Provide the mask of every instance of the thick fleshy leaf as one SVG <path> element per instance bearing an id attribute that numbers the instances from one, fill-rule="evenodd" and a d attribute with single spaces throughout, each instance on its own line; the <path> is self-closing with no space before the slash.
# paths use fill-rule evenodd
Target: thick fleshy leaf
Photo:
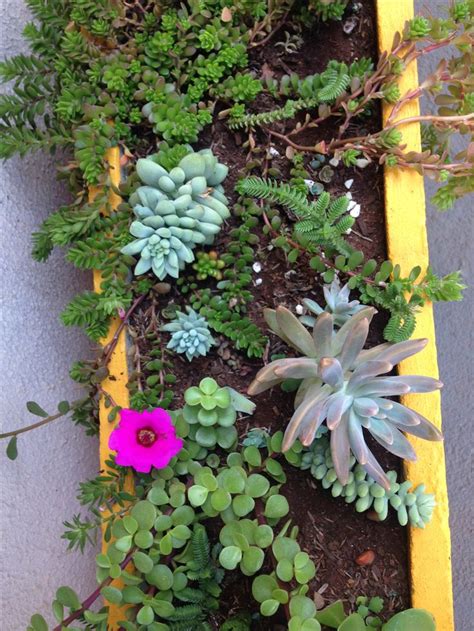
<path id="1" fill-rule="evenodd" d="M 140 259 L 135 267 L 134 272 L 134 274 L 138 276 L 147 272 L 151 269 L 152 265 L 151 259 L 140 258 Z"/>
<path id="2" fill-rule="evenodd" d="M 307 357 L 316 357 L 316 348 L 311 335 L 294 314 L 290 310 L 280 305 L 276 310 L 276 317 L 278 325 L 284 332 L 286 337 L 290 340 L 292 346 L 298 350 Z"/>
<path id="3" fill-rule="evenodd" d="M 351 409 L 348 420 L 348 434 L 351 450 L 359 463 L 363 465 L 367 463 L 368 455 L 368 448 L 364 438 L 363 429 L 356 415 Z"/>
<path id="4" fill-rule="evenodd" d="M 121 249 L 121 254 L 128 255 L 132 256 L 140 253 L 142 249 L 146 246 L 148 242 L 148 238 L 136 240 L 128 244 Z"/>
<path id="5" fill-rule="evenodd" d="M 342 387 L 344 380 L 343 370 L 340 363 L 337 359 L 329 357 L 323 357 L 320 361 L 318 367 L 319 374 L 322 380 L 334 388 Z"/>
<path id="6" fill-rule="evenodd" d="M 348 388 L 352 390 L 370 378 L 384 374 L 390 371 L 392 367 L 389 362 L 374 360 L 370 360 L 356 368 L 349 380 L 348 384 Z"/>
<path id="7" fill-rule="evenodd" d="M 439 429 L 432 423 L 427 419 L 421 415 L 417 413 L 415 413 L 420 422 L 419 425 L 402 428 L 406 432 L 423 439 L 433 441 L 439 441 L 443 440 L 443 436 Z"/>
<path id="8" fill-rule="evenodd" d="M 353 366 L 367 339 L 369 328 L 369 322 L 365 317 L 353 327 L 349 332 L 344 342 L 339 359 L 344 370 L 348 370 Z"/>
<path id="9" fill-rule="evenodd" d="M 319 315 L 313 328 L 313 340 L 316 350 L 316 355 L 319 359 L 321 357 L 332 356 L 332 343 L 334 327 L 333 319 L 332 315 L 324 311 L 321 315 Z"/>
<path id="10" fill-rule="evenodd" d="M 415 412 L 399 403 L 394 401 L 390 401 L 390 408 L 384 410 L 387 417 L 390 421 L 402 426 L 402 429 L 408 431 L 408 427 L 417 426 L 420 422 L 420 420 Z M 387 401 L 383 399 L 375 399 L 375 402 L 380 405 L 387 403 Z"/>
<path id="11" fill-rule="evenodd" d="M 393 378 L 407 384 L 410 388 L 410 393 L 425 393 L 434 391 L 441 388 L 444 384 L 442 382 L 436 379 L 430 377 L 414 375 L 400 375 L 400 376 Z"/>
<path id="12" fill-rule="evenodd" d="M 391 425 L 382 419 L 371 418 L 369 425 L 369 430 L 373 435 L 378 437 L 386 443 L 392 445 L 394 441 L 394 433 L 395 429 L 390 426 Z"/>
<path id="13" fill-rule="evenodd" d="M 304 379 L 318 376 L 318 366 L 316 360 L 312 358 L 290 358 L 285 360 L 285 364 L 280 365 L 273 370 L 275 374 L 283 379 L 289 378 L 300 379 Z"/>
<path id="14" fill-rule="evenodd" d="M 391 486 L 391 482 L 387 477 L 383 469 L 376 459 L 372 452 L 368 448 L 367 453 L 367 462 L 363 466 L 369 475 L 380 485 L 387 490 L 389 490 Z"/>
<path id="15" fill-rule="evenodd" d="M 379 407 L 373 399 L 365 397 L 359 397 L 354 400 L 354 409 L 357 414 L 366 417 L 370 417 L 376 415 L 379 411 Z"/>
<path id="16" fill-rule="evenodd" d="M 332 430 L 338 425 L 342 417 L 353 401 L 352 397 L 337 393 L 331 396 L 328 402 L 328 408 L 326 422 L 328 429 Z"/>
<path id="17" fill-rule="evenodd" d="M 133 236 L 141 239 L 146 238 L 150 236 L 154 233 L 154 228 L 147 226 L 142 223 L 138 221 L 135 221 L 131 223 L 129 230 L 132 235 Z"/>
<path id="18" fill-rule="evenodd" d="M 330 445 L 332 458 L 334 466 L 339 482 L 344 485 L 348 483 L 350 467 L 350 446 L 347 427 L 347 417 L 345 416 L 336 428 L 331 433 Z"/>
<path id="19" fill-rule="evenodd" d="M 401 362 L 403 360 L 421 351 L 428 344 L 428 339 L 424 338 L 413 340 L 408 340 L 391 345 L 389 347 L 382 350 L 377 359 L 390 362 L 394 366 Z"/>
<path id="20" fill-rule="evenodd" d="M 395 377 L 385 377 L 372 379 L 355 389 L 354 395 L 360 397 L 376 395 L 385 396 L 396 396 L 406 394 L 410 391 L 410 387 Z"/>
<path id="21" fill-rule="evenodd" d="M 416 452 L 410 443 L 400 431 L 394 427 L 392 431 L 393 437 L 393 443 L 388 443 L 373 432 L 371 427 L 369 430 L 377 441 L 388 451 L 401 458 L 406 460 L 415 461 L 417 460 Z"/>
<path id="22" fill-rule="evenodd" d="M 277 320 L 276 313 L 275 309 L 264 308 L 264 318 L 270 329 L 283 341 L 289 346 L 292 346 L 291 342 L 282 329 L 279 325 Z"/>
<path id="23" fill-rule="evenodd" d="M 333 337 L 332 346 L 334 356 L 338 355 L 341 351 L 347 336 L 354 327 L 361 321 L 366 318 L 369 324 L 377 310 L 371 307 L 367 307 L 352 315 Z"/>
<path id="24" fill-rule="evenodd" d="M 287 451 L 298 437 L 302 428 L 305 428 L 305 437 L 310 436 L 312 431 L 316 432 L 317 429 L 323 421 L 325 417 L 324 413 L 327 402 L 327 397 L 331 390 L 330 386 L 322 386 L 316 395 L 310 398 L 306 398 L 296 409 L 286 429 L 282 446 L 282 451 Z"/>
<path id="25" fill-rule="evenodd" d="M 284 364 L 292 360 L 286 359 L 280 359 L 272 362 L 263 367 L 257 374 L 255 378 L 250 385 L 247 391 L 249 395 L 253 395 L 258 394 L 275 385 L 281 382 L 282 378 L 278 377 L 275 372 L 276 367 L 284 366 Z"/>

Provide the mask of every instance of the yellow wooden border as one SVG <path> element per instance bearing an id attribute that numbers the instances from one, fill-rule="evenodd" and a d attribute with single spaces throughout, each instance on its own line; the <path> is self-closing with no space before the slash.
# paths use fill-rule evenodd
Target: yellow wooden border
<path id="1" fill-rule="evenodd" d="M 451 549 L 444 449 L 442 443 L 431 443 L 413 438 L 418 457 L 417 463 L 405 463 L 406 476 L 416 484 L 426 482 L 429 491 L 436 491 L 437 505 L 432 521 L 425 530 L 409 528 L 409 559 L 412 605 L 429 610 L 435 617 L 438 631 L 454 631 L 451 567 Z M 385 174 L 385 197 L 386 229 L 389 257 L 402 265 L 404 272 L 416 265 L 428 266 L 428 247 L 426 229 L 425 202 L 423 178 L 412 170 L 388 169 Z M 437 377 L 438 373 L 434 323 L 432 305 L 426 305 L 418 315 L 415 337 L 427 337 L 431 342 L 421 353 L 402 362 L 399 368 L 401 374 L 422 374 Z M 395 32 L 403 29 L 405 21 L 413 16 L 413 0 L 376 0 L 379 51 L 389 50 Z M 103 384 L 104 390 L 110 394 L 118 405 L 127 407 L 129 402 L 127 383 L 127 358 L 124 332 L 122 332 L 109 364 L 110 376 Z M 441 409 L 439 392 L 420 396 L 404 396 L 402 401 L 441 427 Z M 100 462 L 103 469 L 109 454 L 108 441 L 112 426 L 108 419 L 108 412 L 102 400 L 100 412 Z M 400 129 L 409 150 L 420 150 L 421 143 L 419 125 L 413 124 Z M 402 93 L 418 85 L 417 66 L 413 63 L 403 72 L 400 83 Z M 115 148 L 108 153 L 112 180 L 116 185 L 120 180 L 120 161 L 119 150 Z M 400 113 L 402 117 L 419 115 L 419 103 L 411 101 Z M 113 629 L 123 613 L 117 606 L 110 606 L 109 628 Z M 103 344 L 108 344 L 116 332 L 119 321 L 115 320 Z M 94 272 L 94 289 L 100 291 L 100 273 Z M 119 198 L 114 194 L 110 201 L 113 206 L 119 203 Z M 390 108 L 384 107 L 384 119 L 389 115 Z"/>
<path id="2" fill-rule="evenodd" d="M 414 463 L 405 462 L 405 474 L 415 485 L 425 482 L 429 490 L 436 493 L 437 506 L 432 520 L 425 530 L 409 528 L 409 563 L 411 582 L 412 606 L 428 609 L 435 617 L 438 631 L 454 631 L 449 515 L 444 448 L 442 443 L 435 443 L 413 438 L 412 442 L 418 455 L 418 461 Z M 402 265 L 402 270 L 407 273 L 416 265 L 426 268 L 429 263 L 423 177 L 412 170 L 387 169 L 385 173 L 385 197 L 386 231 L 389 258 Z M 402 362 L 399 367 L 400 374 L 417 374 L 438 377 L 438 370 L 433 309 L 431 304 L 424 307 L 417 316 L 417 325 L 414 338 L 429 338 L 429 344 L 421 353 Z M 414 16 L 413 0 L 377 0 L 378 51 L 390 50 L 395 32 L 402 31 L 406 21 Z M 441 404 L 439 392 L 420 395 L 409 395 L 402 397 L 403 403 L 417 411 L 441 428 Z M 408 150 L 421 151 L 421 140 L 419 123 L 399 127 Z M 403 71 L 399 85 L 402 94 L 419 85 L 416 61 Z M 419 103 L 411 100 L 399 114 L 399 119 L 419 115 Z M 385 106 L 383 112 L 384 121 L 391 111 L 391 106 Z"/>

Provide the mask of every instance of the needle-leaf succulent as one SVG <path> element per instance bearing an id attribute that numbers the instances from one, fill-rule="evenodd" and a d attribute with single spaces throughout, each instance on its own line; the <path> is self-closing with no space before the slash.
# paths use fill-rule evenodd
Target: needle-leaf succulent
<path id="1" fill-rule="evenodd" d="M 190 148 L 189 153 L 182 158 L 177 166 L 168 171 L 158 163 L 153 156 L 138 160 L 136 169 L 139 177 L 143 184 L 131 195 L 130 200 L 136 219 L 130 226 L 130 232 L 136 239 L 121 249 L 123 254 L 134 256 L 139 254 L 140 258 L 135 268 L 135 275 L 143 274 L 151 270 L 162 281 L 167 275 L 177 278 L 185 264 L 194 261 L 194 249 L 196 245 L 211 244 L 223 223 L 230 215 L 223 189 L 221 184 L 227 175 L 228 167 L 218 161 L 209 148 L 196 153 Z"/>
<path id="2" fill-rule="evenodd" d="M 171 339 L 166 347 L 180 354 L 185 354 L 189 361 L 199 356 L 205 356 L 215 342 L 209 330 L 205 317 L 200 315 L 189 307 L 186 307 L 187 313 L 179 312 L 176 315 L 176 319 L 162 327 L 163 331 L 172 333 Z"/>
<path id="3" fill-rule="evenodd" d="M 268 309 L 265 313 L 266 320 L 273 332 L 300 353 L 301 357 L 280 359 L 272 362 L 259 371 L 248 392 L 252 395 L 262 392 L 289 378 L 302 380 L 295 396 L 295 411 L 287 427 L 283 442 L 283 451 L 287 451 L 298 438 L 305 447 L 311 445 L 318 429 L 325 422 L 330 432 L 331 454 L 337 476 L 341 484 L 348 484 L 351 453 L 375 481 L 385 488 L 390 488 L 390 481 L 365 441 L 364 430 L 368 431 L 376 441 L 389 451 L 403 459 L 416 460 L 416 454 L 403 432 L 428 440 L 441 440 L 442 436 L 438 429 L 418 412 L 388 398 L 409 393 L 426 393 L 440 388 L 442 384 L 438 380 L 428 377 L 413 375 L 385 376 L 402 360 L 419 352 L 426 346 L 427 339 L 411 340 L 395 344 L 383 344 L 363 351 L 368 334 L 370 321 L 375 312 L 374 308 L 363 308 L 354 315 L 336 332 L 334 326 L 334 317 L 325 311 L 317 317 L 311 334 L 289 310 L 280 305 L 276 310 Z"/>

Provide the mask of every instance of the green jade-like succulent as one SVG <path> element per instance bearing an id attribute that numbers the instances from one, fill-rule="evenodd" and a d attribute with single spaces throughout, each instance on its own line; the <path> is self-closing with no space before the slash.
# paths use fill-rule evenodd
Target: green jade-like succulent
<path id="1" fill-rule="evenodd" d="M 214 379 L 206 377 L 196 386 L 190 387 L 184 393 L 185 405 L 182 411 L 184 420 L 191 426 L 191 437 L 202 446 L 208 448 L 213 447 L 217 444 L 224 448 L 229 448 L 237 439 L 237 432 L 234 426 L 237 418 L 237 413 L 252 414 L 256 406 L 250 400 L 230 387 L 220 387 Z"/>
<path id="2" fill-rule="evenodd" d="M 167 275 L 177 278 L 185 264 L 194 261 L 194 249 L 196 245 L 211 244 L 223 223 L 230 215 L 227 199 L 224 194 L 221 184 L 227 175 L 228 167 L 220 163 L 210 149 L 204 149 L 195 154 L 190 147 L 188 155 L 184 156 L 176 167 L 168 171 L 160 165 L 151 157 L 137 160 L 137 174 L 145 185 L 140 187 L 130 196 L 130 203 L 137 218 L 130 226 L 130 232 L 136 239 L 121 249 L 123 254 L 134 256 L 139 254 L 140 258 L 134 270 L 135 275 L 143 274 L 151 270 L 162 281 Z"/>
<path id="3" fill-rule="evenodd" d="M 325 311 L 333 315 L 335 326 L 341 327 L 350 317 L 364 308 L 359 301 L 355 300 L 349 301 L 349 296 L 350 290 L 347 284 L 341 288 L 339 279 L 336 275 L 330 285 L 324 285 L 323 289 L 326 306 L 324 309 L 312 299 L 303 299 L 303 305 L 315 316 L 309 315 L 304 315 L 300 317 L 300 321 L 305 325 L 309 327 L 313 327 L 316 321 L 316 317 Z"/>
<path id="4" fill-rule="evenodd" d="M 206 355 L 215 341 L 210 332 L 205 317 L 197 313 L 191 307 L 186 307 L 187 313 L 177 312 L 175 320 L 161 327 L 161 331 L 172 332 L 172 336 L 167 348 L 181 354 L 185 354 L 188 360 L 191 361 L 196 357 Z"/>
<path id="5" fill-rule="evenodd" d="M 375 308 L 365 308 L 357 312 L 335 333 L 333 315 L 326 312 L 318 315 L 311 334 L 289 310 L 282 306 L 265 310 L 265 319 L 274 333 L 304 356 L 276 360 L 261 369 L 248 389 L 250 395 L 258 394 L 290 378 L 302 380 L 295 397 L 295 411 L 286 429 L 283 444 L 283 451 L 287 451 L 298 437 L 304 446 L 310 446 L 323 421 L 330 431 L 331 454 L 337 476 L 341 484 L 348 484 L 351 453 L 374 480 L 386 489 L 390 489 L 390 481 L 365 442 L 364 429 L 368 431 L 384 448 L 403 459 L 416 460 L 416 453 L 402 432 L 407 432 L 426 440 L 442 440 L 442 434 L 433 424 L 417 412 L 387 398 L 404 394 L 430 392 L 441 387 L 441 382 L 433 378 L 414 375 L 386 376 L 400 361 L 421 351 L 427 344 L 427 339 L 410 340 L 396 344 L 383 344 L 363 351 Z"/>

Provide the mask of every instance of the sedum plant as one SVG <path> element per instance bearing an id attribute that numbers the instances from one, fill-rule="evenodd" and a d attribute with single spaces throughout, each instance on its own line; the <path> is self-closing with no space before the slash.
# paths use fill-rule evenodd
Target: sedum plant
<path id="1" fill-rule="evenodd" d="M 300 317 L 300 321 L 307 326 L 313 327 L 316 321 L 316 317 L 325 311 L 333 315 L 334 325 L 340 327 L 351 318 L 350 317 L 364 308 L 359 301 L 355 300 L 349 301 L 349 296 L 350 290 L 347 284 L 341 288 L 339 279 L 336 275 L 330 285 L 324 285 L 323 289 L 326 306 L 323 310 L 314 300 L 308 299 L 303 299 L 303 305 L 314 315 L 304 315 Z"/>
<path id="2" fill-rule="evenodd" d="M 175 320 L 163 326 L 160 330 L 172 333 L 171 339 L 167 346 L 167 348 L 181 354 L 185 354 L 189 362 L 197 356 L 205 356 L 215 342 L 209 330 L 206 319 L 187 306 L 186 309 L 187 313 L 177 312 Z"/>
<path id="3" fill-rule="evenodd" d="M 130 200 L 136 219 L 130 226 L 130 232 L 136 239 L 122 248 L 121 253 L 132 256 L 139 254 L 140 258 L 135 268 L 135 275 L 143 274 L 151 270 L 162 281 L 167 275 L 177 278 L 185 264 L 194 261 L 193 249 L 199 244 L 210 244 L 226 219 L 230 216 L 222 185 L 229 169 L 219 162 L 210 149 L 204 149 L 195 154 L 189 146 L 189 151 L 179 162 L 177 166 L 168 171 L 158 163 L 154 156 L 137 160 L 137 173 L 144 186 L 140 186 L 131 196 Z"/>
<path id="4" fill-rule="evenodd" d="M 441 440 L 442 436 L 438 429 L 420 414 L 387 397 L 405 394 L 430 392 L 443 386 L 438 380 L 428 377 L 411 375 L 385 376 L 402 360 L 422 350 L 426 345 L 427 339 L 411 340 L 392 345 L 386 343 L 363 351 L 368 334 L 370 321 L 375 312 L 373 308 L 363 308 L 335 333 L 333 316 L 325 312 L 318 316 L 311 334 L 289 310 L 282 306 L 265 310 L 265 319 L 274 333 L 300 353 L 302 357 L 278 359 L 261 369 L 248 389 L 250 395 L 258 394 L 289 378 L 302 379 L 295 397 L 295 411 L 286 429 L 283 444 L 283 451 L 287 451 L 299 437 L 304 446 L 310 446 L 320 425 L 325 421 L 331 435 L 331 454 L 337 476 L 341 484 L 347 484 L 349 480 L 351 452 L 374 480 L 386 489 L 390 489 L 390 481 L 365 441 L 364 429 L 384 448 L 403 459 L 416 460 L 415 451 L 402 432 L 407 432 L 427 440 Z"/>
<path id="5" fill-rule="evenodd" d="M 190 435 L 202 447 L 211 448 L 217 444 L 221 447 L 228 448 L 236 442 L 237 432 L 234 426 L 237 418 L 237 413 L 253 414 L 255 406 L 251 401 L 230 387 L 220 387 L 214 379 L 207 377 L 202 379 L 198 386 L 190 387 L 184 393 L 185 405 L 182 411 L 184 420 L 190 425 Z"/>

